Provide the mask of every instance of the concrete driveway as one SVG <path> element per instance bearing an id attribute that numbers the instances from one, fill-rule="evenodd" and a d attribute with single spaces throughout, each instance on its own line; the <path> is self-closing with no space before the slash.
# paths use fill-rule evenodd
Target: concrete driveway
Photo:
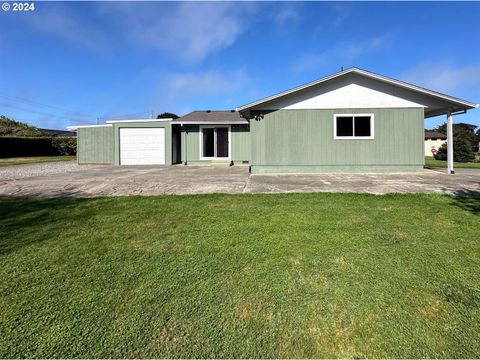
<path id="1" fill-rule="evenodd" d="M 448 175 L 444 170 L 427 170 L 417 173 L 373 174 L 284 174 L 250 175 L 247 167 L 231 167 L 209 166 L 187 167 L 180 165 L 167 167 L 149 166 L 128 166 L 123 167 L 103 166 L 73 166 L 64 163 L 55 174 L 50 170 L 46 175 L 40 171 L 27 171 L 28 176 L 5 175 L 6 170 L 13 174 L 18 170 L 11 167 L 0 168 L 0 195 L 31 196 L 76 196 L 83 197 L 106 196 L 223 193 L 277 193 L 300 192 L 347 192 L 380 194 L 430 192 L 454 194 L 468 192 L 480 192 L 480 170 L 466 169 L 458 169 L 456 175 Z M 61 167 L 68 166 L 67 171 Z"/>

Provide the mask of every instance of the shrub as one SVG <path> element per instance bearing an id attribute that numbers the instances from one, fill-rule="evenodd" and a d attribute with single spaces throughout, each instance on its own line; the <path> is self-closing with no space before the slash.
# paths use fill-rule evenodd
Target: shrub
<path id="1" fill-rule="evenodd" d="M 37 137 L 0 137 L 0 158 L 34 156 L 47 156 L 70 155 L 74 155 L 76 152 L 76 138 L 59 138 Z"/>
<path id="2" fill-rule="evenodd" d="M 53 137 L 55 138 L 51 138 L 51 142 L 54 149 L 58 151 L 59 155 L 75 155 L 76 153 L 77 143 L 77 139 L 73 137 Z"/>

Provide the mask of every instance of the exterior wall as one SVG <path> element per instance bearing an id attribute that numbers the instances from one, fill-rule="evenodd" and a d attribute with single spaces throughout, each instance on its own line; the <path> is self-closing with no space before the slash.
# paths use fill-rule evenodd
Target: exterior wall
<path id="1" fill-rule="evenodd" d="M 77 132 L 77 160 L 79 164 L 113 164 L 114 160 L 114 149 L 113 126 L 103 126 L 99 127 L 91 127 L 79 128 Z"/>
<path id="2" fill-rule="evenodd" d="M 438 150 L 444 143 L 446 143 L 446 140 L 440 139 L 426 139 L 424 143 L 425 145 L 425 156 L 433 156 L 431 150 L 433 146 L 438 152 Z"/>
<path id="3" fill-rule="evenodd" d="M 165 165 L 172 165 L 172 125 L 168 122 L 136 122 L 134 123 L 113 123 L 113 128 L 114 146 L 112 147 L 114 150 L 113 161 L 114 165 L 121 165 L 120 162 L 120 128 L 165 128 Z"/>
<path id="4" fill-rule="evenodd" d="M 251 120 L 251 168 L 253 173 L 280 172 L 367 172 L 412 171 L 422 170 L 424 163 L 424 108 L 408 108 L 386 109 L 371 108 L 369 109 L 318 109 L 263 111 L 264 117 L 261 121 Z M 374 139 L 334 139 L 334 114 L 374 113 Z"/>
<path id="5" fill-rule="evenodd" d="M 182 163 L 189 165 L 207 165 L 212 163 L 212 160 L 200 160 L 200 125 L 185 125 L 182 127 L 181 138 L 181 157 Z M 249 125 L 231 125 L 231 159 L 227 161 L 233 161 L 236 166 L 245 162 L 250 162 L 251 154 Z M 218 161 L 222 161 L 220 158 Z"/>

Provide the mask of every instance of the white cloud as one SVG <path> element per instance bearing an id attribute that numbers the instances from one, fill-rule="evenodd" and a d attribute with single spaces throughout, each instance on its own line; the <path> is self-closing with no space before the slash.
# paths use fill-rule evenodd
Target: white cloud
<path id="1" fill-rule="evenodd" d="M 402 80 L 423 86 L 430 89 L 448 93 L 454 92 L 462 88 L 470 87 L 474 85 L 480 85 L 480 64 L 478 64 L 462 67 L 456 67 L 450 64 L 440 63 L 424 63 L 410 70 L 401 76 Z"/>
<path id="2" fill-rule="evenodd" d="M 31 14 L 33 16 L 25 17 L 25 20 L 38 31 L 45 32 L 64 39 L 77 46 L 89 48 L 96 50 L 105 51 L 109 46 L 109 42 L 106 35 L 102 32 L 88 26 L 88 23 L 80 20 L 77 16 L 62 5 L 55 3 L 55 5 L 49 4 L 41 10 Z"/>
<path id="3" fill-rule="evenodd" d="M 105 51 L 126 39 L 134 46 L 161 51 L 169 55 L 191 62 L 200 62 L 209 55 L 232 45 L 242 33 L 248 30 L 252 22 L 252 15 L 259 9 L 255 3 L 215 2 L 121 2 L 96 3 L 90 6 L 95 10 L 89 12 L 94 19 L 83 21 L 81 13 L 76 13 L 64 3 L 49 3 L 24 20 L 40 32 L 48 33 L 66 40 L 75 45 Z"/>
<path id="4" fill-rule="evenodd" d="M 212 109 L 232 108 L 238 105 L 232 98 L 247 87 L 249 80 L 247 76 L 243 70 L 225 71 L 216 71 L 212 70 L 200 73 L 181 73 L 171 74 L 165 77 L 158 88 L 156 97 L 153 101 L 155 108 L 162 109 L 169 111 L 175 110 L 184 113 L 188 111 L 205 109 L 208 104 L 214 103 L 216 107 Z"/>
<path id="5" fill-rule="evenodd" d="M 353 10 L 353 4 L 351 3 L 330 3 L 329 6 L 332 17 L 331 25 L 334 27 L 338 27 L 344 24 L 344 23 L 350 16 Z"/>
<path id="6" fill-rule="evenodd" d="M 116 12 L 117 19 L 125 24 L 126 35 L 136 44 L 158 49 L 182 59 L 192 62 L 200 62 L 209 55 L 233 44 L 240 35 L 249 28 L 251 21 L 249 15 L 257 9 L 253 3 L 216 2 L 201 2 L 159 3 L 129 3 L 116 3 L 114 8 L 109 8 L 109 13 Z"/>
<path id="7" fill-rule="evenodd" d="M 389 36 L 383 35 L 382 36 L 374 37 L 363 41 L 355 42 L 351 41 L 342 43 L 335 47 L 319 53 L 309 54 L 304 55 L 295 63 L 293 68 L 294 72 L 298 73 L 319 70 L 326 65 L 336 64 L 341 65 L 348 66 L 350 62 L 360 57 L 389 45 Z"/>
<path id="8" fill-rule="evenodd" d="M 301 17 L 299 11 L 299 3 L 276 3 L 272 14 L 274 22 L 278 25 L 287 25 L 299 21 Z"/>

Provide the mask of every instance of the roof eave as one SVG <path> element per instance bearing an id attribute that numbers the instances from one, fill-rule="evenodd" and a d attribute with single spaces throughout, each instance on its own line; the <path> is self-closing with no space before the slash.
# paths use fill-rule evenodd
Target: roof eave
<path id="1" fill-rule="evenodd" d="M 330 75 L 325 77 L 288 90 L 276 94 L 244 105 L 236 108 L 236 111 L 241 112 L 250 109 L 255 106 L 268 102 L 311 87 L 347 74 L 354 73 L 385 82 L 414 91 L 437 98 L 440 98 L 448 101 L 454 104 L 471 109 L 478 108 L 479 105 L 471 102 L 453 97 L 427 89 L 395 79 L 389 78 L 379 74 L 374 73 L 354 67 Z"/>

